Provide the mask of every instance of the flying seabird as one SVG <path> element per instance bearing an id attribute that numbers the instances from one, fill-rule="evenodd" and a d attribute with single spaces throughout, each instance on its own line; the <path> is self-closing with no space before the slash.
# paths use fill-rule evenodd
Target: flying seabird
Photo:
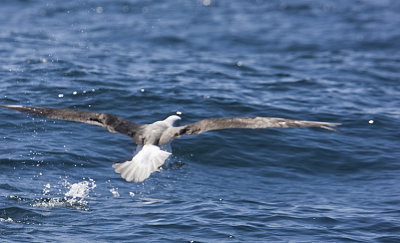
<path id="1" fill-rule="evenodd" d="M 118 132 L 126 135 L 132 138 L 136 144 L 143 147 L 134 156 L 132 160 L 121 163 L 114 163 L 113 167 L 116 173 L 120 173 L 122 178 L 129 182 L 131 181 L 140 182 L 148 178 L 150 174 L 159 170 L 171 153 L 163 150 L 159 147 L 170 141 L 183 135 L 193 135 L 209 131 L 215 130 L 239 128 L 246 129 L 280 128 L 303 127 L 318 127 L 331 130 L 335 130 L 331 127 L 341 125 L 340 123 L 320 122 L 297 120 L 269 117 L 244 117 L 222 118 L 213 118 L 201 120 L 196 122 L 181 126 L 174 126 L 177 121 L 181 119 L 178 115 L 172 115 L 161 121 L 157 121 L 150 124 L 139 124 L 125 120 L 114 115 L 106 113 L 91 112 L 79 110 L 38 107 L 14 105 L 0 105 L 0 107 L 4 107 L 27 113 L 33 114 L 48 118 L 80 122 L 101 126 L 113 133 Z"/>

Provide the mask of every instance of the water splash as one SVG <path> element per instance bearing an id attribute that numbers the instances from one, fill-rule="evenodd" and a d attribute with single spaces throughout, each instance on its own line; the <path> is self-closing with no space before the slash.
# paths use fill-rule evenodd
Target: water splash
<path id="1" fill-rule="evenodd" d="M 65 179 L 62 184 L 62 188 L 58 188 L 58 186 L 54 186 L 52 187 L 49 183 L 45 185 L 42 191 L 43 197 L 36 199 L 32 206 L 37 207 L 44 207 L 48 208 L 57 207 L 71 207 L 82 210 L 87 210 L 88 199 L 91 191 L 93 191 L 96 187 L 95 181 L 89 177 L 87 180 L 84 177 L 82 182 L 74 183 L 72 184 Z M 68 191 L 64 193 L 63 197 L 50 197 L 54 189 L 58 190 L 58 194 L 62 194 L 63 189 L 68 189 Z"/>
<path id="2" fill-rule="evenodd" d="M 113 195 L 115 197 L 120 197 L 120 195 L 118 191 L 118 188 L 112 188 L 109 190 Z"/>
<path id="3" fill-rule="evenodd" d="M 71 184 L 67 181 L 65 182 L 69 190 L 65 195 L 66 196 L 72 197 L 72 199 L 78 199 L 76 198 L 83 199 L 84 199 L 88 197 L 89 196 L 89 192 L 95 188 L 97 186 L 96 185 L 93 179 L 89 178 L 89 181 L 84 181 L 77 183 Z"/>

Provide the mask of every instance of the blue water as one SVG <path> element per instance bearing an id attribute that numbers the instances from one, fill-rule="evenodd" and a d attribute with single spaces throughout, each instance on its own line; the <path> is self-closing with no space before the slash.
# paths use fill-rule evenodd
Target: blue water
<path id="1" fill-rule="evenodd" d="M 177 1 L 115 0 L 111 1 L 5 0 L 0 2 L 0 103 L 71 108 L 111 113 L 138 123 L 150 123 L 181 111 L 183 124 L 210 117 L 251 116 L 269 116 L 343 123 L 339 132 L 308 128 L 216 131 L 178 139 L 172 143 L 173 155 L 161 173 L 156 173 L 142 183 L 126 183 L 110 166 L 131 158 L 136 147 L 128 136 L 108 133 L 104 128 L 84 124 L 40 118 L 6 109 L 0 110 L 0 242 L 378 242 L 400 242 L 400 84 L 400 2 L 395 0 L 335 1 L 300 0 L 276 1 L 181 0 Z"/>

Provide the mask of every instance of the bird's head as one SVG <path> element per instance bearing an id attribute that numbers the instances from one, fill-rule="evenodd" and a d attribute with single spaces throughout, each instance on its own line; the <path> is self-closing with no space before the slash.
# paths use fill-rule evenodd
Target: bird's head
<path id="1" fill-rule="evenodd" d="M 166 123 L 171 126 L 177 125 L 178 121 L 179 121 L 182 119 L 178 116 L 176 115 L 172 115 L 168 117 L 163 121 Z"/>

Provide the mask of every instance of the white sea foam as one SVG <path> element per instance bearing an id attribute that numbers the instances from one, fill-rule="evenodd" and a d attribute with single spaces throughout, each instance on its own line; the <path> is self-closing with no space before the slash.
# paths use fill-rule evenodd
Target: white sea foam
<path id="1" fill-rule="evenodd" d="M 12 218 L 8 217 L 7 219 L 3 218 L 0 217 L 0 222 L 14 222 L 14 220 Z"/>
<path id="2" fill-rule="evenodd" d="M 152 204 L 157 203 L 164 202 L 166 201 L 162 199 L 152 198 L 141 198 L 142 202 L 147 205 L 148 204 Z"/>

